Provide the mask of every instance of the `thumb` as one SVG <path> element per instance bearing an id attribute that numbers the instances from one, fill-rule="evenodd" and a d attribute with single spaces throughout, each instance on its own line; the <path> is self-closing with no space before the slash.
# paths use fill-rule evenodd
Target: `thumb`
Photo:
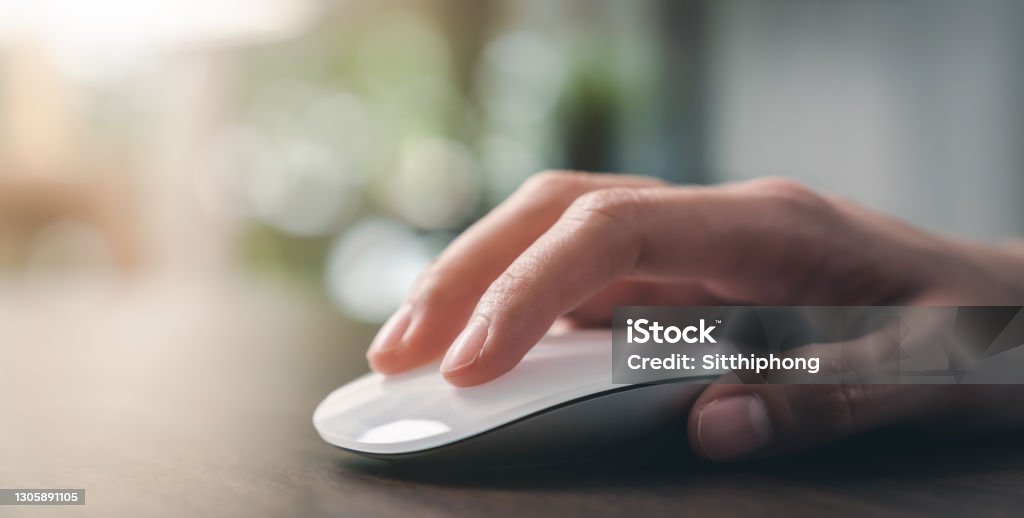
<path id="1" fill-rule="evenodd" d="M 814 448 L 866 431 L 901 422 L 930 418 L 951 410 L 957 399 L 954 386 L 884 384 L 872 382 L 882 359 L 889 357 L 897 343 L 891 339 L 890 322 L 862 338 L 839 343 L 809 345 L 792 351 L 795 356 L 818 357 L 824 367 L 821 377 L 803 378 L 803 382 L 785 384 L 786 376 L 776 373 L 769 376 L 783 382 L 778 384 L 744 384 L 744 379 L 736 372 L 724 375 L 703 392 L 691 410 L 688 421 L 688 434 L 695 453 L 710 460 L 727 461 L 760 458 Z M 855 373 L 852 383 L 841 383 L 835 375 Z M 819 384 L 804 384 L 817 380 Z M 819 383 L 830 379 L 832 383 Z"/>
<path id="2" fill-rule="evenodd" d="M 715 384 L 710 385 L 692 408 L 688 422 L 688 433 L 691 444 L 698 455 L 713 461 L 731 461 L 765 457 L 818 447 L 861 432 L 889 424 L 922 410 L 930 397 L 926 390 L 916 391 L 907 389 L 924 388 L 904 385 L 745 385 L 731 373 Z"/>
<path id="3" fill-rule="evenodd" d="M 906 425 L 927 433 L 982 433 L 1002 432 L 1024 428 L 1024 407 L 1006 403 L 1020 400 L 1024 385 L 1004 384 L 890 384 L 886 375 L 895 350 L 909 351 L 910 362 L 900 365 L 922 372 L 936 351 L 948 355 L 944 344 L 951 343 L 961 348 L 969 343 L 948 334 L 949 330 L 935 314 L 904 314 L 898 319 L 887 319 L 873 331 L 861 337 L 835 343 L 813 344 L 795 349 L 786 354 L 819 359 L 823 374 L 810 377 L 779 371 L 770 371 L 760 378 L 741 371 L 727 374 L 711 385 L 701 394 L 688 415 L 688 432 L 690 443 L 697 454 L 710 460 L 727 461 L 760 458 L 819 447 L 866 431 L 893 425 Z M 1003 353 L 997 357 L 972 359 L 971 369 L 976 375 L 988 370 L 1004 372 L 1020 365 L 1020 354 Z M 900 331 L 908 319 L 912 322 L 909 328 L 918 330 L 903 338 Z M 776 381 L 780 383 L 744 384 L 744 380 Z"/>

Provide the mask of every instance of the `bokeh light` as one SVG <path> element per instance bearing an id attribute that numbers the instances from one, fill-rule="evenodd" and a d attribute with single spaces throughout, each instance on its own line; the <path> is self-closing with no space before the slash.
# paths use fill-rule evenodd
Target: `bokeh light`
<path id="1" fill-rule="evenodd" d="M 564 87 L 569 69 L 569 63 L 561 47 L 550 42 L 543 37 L 526 31 L 515 31 L 502 35 L 490 42 L 484 50 L 482 63 L 478 71 L 478 83 L 483 107 L 493 122 L 504 126 L 523 127 L 535 127 L 543 124 L 551 114 Z"/>
<path id="2" fill-rule="evenodd" d="M 389 198 L 392 208 L 410 224 L 423 229 L 444 229 L 451 228 L 464 221 L 474 207 L 478 193 L 478 183 L 475 164 L 465 147 L 454 141 L 437 138 L 429 139 L 409 139 L 400 151 L 400 159 L 394 175 L 390 180 Z"/>
<path id="3" fill-rule="evenodd" d="M 411 285 L 437 251 L 437 247 L 402 224 L 385 219 L 373 218 L 358 223 L 332 244 L 327 261 L 326 280 L 330 297 L 338 307 L 349 315 L 368 322 L 380 322 L 387 318 L 401 303 Z"/>
<path id="4" fill-rule="evenodd" d="M 350 164 L 332 148 L 306 140 L 291 139 L 274 141 L 265 148 L 253 151 L 255 160 L 249 173 L 247 199 L 253 215 L 260 220 L 290 234 L 301 236 L 326 235 L 338 229 L 343 221 L 356 211 L 361 195 L 358 181 L 351 173 Z"/>

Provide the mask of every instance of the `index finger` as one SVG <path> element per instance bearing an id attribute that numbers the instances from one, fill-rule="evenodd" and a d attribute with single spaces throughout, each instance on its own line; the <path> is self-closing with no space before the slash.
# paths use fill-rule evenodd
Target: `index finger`
<path id="1" fill-rule="evenodd" d="M 452 243 L 418 280 L 405 304 L 380 331 L 367 353 L 372 368 L 378 372 L 395 373 L 416 367 L 435 359 L 443 353 L 466 323 L 473 308 L 487 288 L 522 251 L 553 225 L 574 199 L 587 192 L 614 186 L 645 186 L 662 185 L 661 181 L 653 178 L 623 175 L 565 172 L 547 172 L 534 176 L 506 201 L 471 227 Z"/>

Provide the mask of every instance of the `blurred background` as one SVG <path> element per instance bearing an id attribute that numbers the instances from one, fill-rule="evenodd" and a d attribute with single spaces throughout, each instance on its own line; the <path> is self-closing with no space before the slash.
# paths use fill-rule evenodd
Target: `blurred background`
<path id="1" fill-rule="evenodd" d="M 538 170 L 557 168 L 643 173 L 683 183 L 706 183 L 768 175 L 789 176 L 944 233 L 991 241 L 1024 234 L 1024 59 L 1024 4 L 1010 0 L 827 1 L 823 0 L 479 0 L 0 0 L 0 299 L 8 319 L 23 320 L 31 307 L 45 327 L 77 318 L 93 324 L 112 312 L 136 310 L 132 322 L 166 321 L 175 307 L 201 313 L 240 307 L 242 326 L 256 315 L 311 311 L 347 324 L 360 342 L 397 306 L 413 278 L 448 241 Z"/>

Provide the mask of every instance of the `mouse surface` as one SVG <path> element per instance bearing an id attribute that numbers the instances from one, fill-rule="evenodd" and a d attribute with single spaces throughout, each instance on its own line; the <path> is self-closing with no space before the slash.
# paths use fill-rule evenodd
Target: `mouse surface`
<path id="1" fill-rule="evenodd" d="M 612 336 L 609 330 L 589 330 L 548 336 L 535 346 L 513 370 L 494 381 L 472 388 L 455 388 L 444 381 L 435 363 L 394 377 L 369 373 L 332 392 L 317 408 L 312 419 L 321 437 L 332 445 L 366 456 L 396 460 L 496 462 L 531 462 L 568 456 L 573 453 L 647 437 L 673 425 L 675 441 L 685 443 L 685 417 L 691 405 L 712 376 L 703 376 L 669 383 L 628 385 L 612 383 Z"/>

